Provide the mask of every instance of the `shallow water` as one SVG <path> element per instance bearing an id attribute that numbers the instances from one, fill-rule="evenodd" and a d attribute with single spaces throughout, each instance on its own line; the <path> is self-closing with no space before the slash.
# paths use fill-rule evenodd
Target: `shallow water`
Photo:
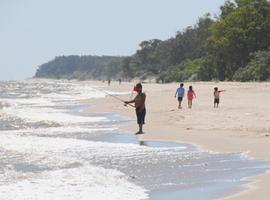
<path id="1" fill-rule="evenodd" d="M 149 141 L 139 141 L 137 136 L 127 133 L 120 132 L 118 128 L 123 123 L 128 123 L 115 113 L 105 113 L 95 114 L 83 112 L 85 109 L 89 109 L 91 105 L 83 105 L 80 100 L 88 98 L 103 98 L 106 94 L 94 86 L 67 81 L 37 80 L 28 80 L 19 82 L 0 82 L 1 117 L 0 122 L 0 200 L 58 199 L 108 199 L 112 200 L 131 199 L 137 200 L 142 199 L 212 199 L 238 191 L 245 182 L 243 178 L 265 172 L 270 166 L 269 162 L 252 160 L 242 153 L 219 154 L 205 151 L 200 151 L 191 145 Z"/>

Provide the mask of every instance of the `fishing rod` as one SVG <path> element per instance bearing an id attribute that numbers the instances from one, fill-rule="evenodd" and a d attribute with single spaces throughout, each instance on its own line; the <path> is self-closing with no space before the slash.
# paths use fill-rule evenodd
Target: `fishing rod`
<path id="1" fill-rule="evenodd" d="M 128 105 L 134 108 L 135 108 L 135 106 L 128 103 L 125 103 L 127 102 L 115 95 L 113 95 L 109 93 L 104 90 L 103 90 L 96 88 L 92 88 L 94 89 L 101 92 L 105 93 L 105 94 L 114 98 L 126 104 L 125 105 L 125 106 Z"/>

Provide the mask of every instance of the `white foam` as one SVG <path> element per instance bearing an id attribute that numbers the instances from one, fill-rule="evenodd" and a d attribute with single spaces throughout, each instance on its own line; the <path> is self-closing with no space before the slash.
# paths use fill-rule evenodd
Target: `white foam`
<path id="1" fill-rule="evenodd" d="M 48 150 L 52 152 L 58 152 L 67 150 L 82 151 L 88 150 L 92 150 L 96 152 L 103 152 L 101 153 L 110 152 L 113 148 L 120 153 L 119 149 L 127 149 L 131 150 L 134 149 L 138 149 L 137 145 L 129 144 L 115 144 L 99 142 L 95 142 L 75 139 L 67 138 L 48 138 L 32 136 L 26 136 L 24 137 L 19 135 L 13 134 L 9 134 L 9 131 L 2 131 L 0 147 L 2 147 L 6 149 L 23 153 L 31 153 L 35 152 L 39 154 L 46 153 Z M 145 147 L 138 147 L 143 148 Z"/>
<path id="2" fill-rule="evenodd" d="M 55 106 L 56 104 L 51 101 L 51 100 L 43 98 L 37 97 L 33 98 L 23 98 L 9 99 L 2 100 L 4 101 L 11 105 L 12 106 L 32 106 L 30 105 L 39 106 Z"/>
<path id="3" fill-rule="evenodd" d="M 45 200 L 49 199 L 56 200 L 60 199 L 71 200 L 80 199 L 84 200 L 89 199 L 106 200 L 104 199 L 119 200 L 134 199 L 138 200 L 147 198 L 146 190 L 128 181 L 128 178 L 122 173 L 116 170 L 92 166 L 86 158 L 90 158 L 96 154 L 96 156 L 103 155 L 105 148 L 108 155 L 117 153 L 121 153 L 119 149 L 134 147 L 131 149 L 136 150 L 135 145 L 120 145 L 113 153 L 112 149 L 119 145 L 113 144 L 96 142 L 92 142 L 73 139 L 55 138 L 43 138 L 31 136 L 26 136 L 11 135 L 7 132 L 1 135 L 1 142 L 0 147 L 11 152 L 16 152 L 24 155 L 25 162 L 31 164 L 35 163 L 40 165 L 44 165 L 54 169 L 37 173 L 33 172 L 17 172 L 21 175 L 17 175 L 12 172 L 9 176 L 13 174 L 15 178 L 11 181 L 0 186 L 0 199 L 11 200 Z M 76 162 L 78 166 L 69 167 Z"/>
<path id="4" fill-rule="evenodd" d="M 63 126 L 59 127 L 53 127 L 43 128 L 27 129 L 17 130 L 1 131 L 2 134 L 6 134 L 10 135 L 13 134 L 17 135 L 21 134 L 26 135 L 34 135 L 43 136 L 41 135 L 50 136 L 54 136 L 56 137 L 61 134 L 78 133 L 94 133 L 106 131 L 106 133 L 117 130 L 118 128 L 114 126 L 111 126 L 107 128 L 103 127 L 90 127 L 72 126 Z"/>
<path id="5" fill-rule="evenodd" d="M 91 199 L 100 200 L 108 200 L 106 199 L 115 200 L 139 200 L 147 198 L 146 190 L 129 182 L 123 174 L 115 170 L 105 169 L 100 167 L 86 166 L 74 169 L 70 169 L 50 171 L 46 171 L 25 180 L 19 181 L 18 182 L 0 186 L 0 199 L 7 200 L 58 200 L 62 199 L 67 200 L 87 200 Z"/>
<path id="6" fill-rule="evenodd" d="M 2 112 L 8 115 L 12 115 L 20 118 L 28 122 L 48 121 L 52 121 L 60 124 L 79 123 L 95 122 L 102 121 L 108 121 L 108 119 L 104 117 L 93 117 L 77 116 L 69 114 L 63 109 L 54 109 L 53 107 L 58 105 L 65 106 L 77 105 L 78 100 L 94 98 L 102 98 L 109 94 L 113 95 L 127 94 L 124 92 L 118 92 L 104 91 L 100 89 L 94 89 L 98 86 L 92 86 L 85 84 L 71 82 L 65 81 L 52 81 L 44 82 L 44 80 L 29 80 L 27 81 L 22 81 L 26 90 L 28 91 L 34 90 L 36 96 L 29 98 L 24 98 L 2 99 L 6 102 L 12 106 L 3 108 Z M 8 94 L 12 93 L 12 87 L 18 87 L 21 85 L 18 83 L 14 83 L 10 90 Z M 44 95 L 40 92 L 45 89 L 46 93 Z M 18 91 L 16 94 L 19 95 Z"/>
<path id="7" fill-rule="evenodd" d="M 8 115 L 18 117 L 28 122 L 52 121 L 62 125 L 61 127 L 55 127 L 7 131 L 1 131 L 0 141 L 0 149 L 5 151 L 7 165 L 2 170 L 0 167 L 0 200 L 57 200 L 61 199 L 70 200 L 87 200 L 91 199 L 100 200 L 124 200 L 128 199 L 133 200 L 147 199 L 146 190 L 130 182 L 124 174 L 114 169 L 107 169 L 91 164 L 91 161 L 104 155 L 108 157 L 113 156 L 122 155 L 124 151 L 133 154 L 148 151 L 148 148 L 130 144 L 115 144 L 99 142 L 94 142 L 76 139 L 56 137 L 60 134 L 67 133 L 107 131 L 115 130 L 117 128 L 112 126 L 108 128 L 92 127 L 85 123 L 94 122 L 104 122 L 110 120 L 106 117 L 93 117 L 73 115 L 62 107 L 76 105 L 78 100 L 90 98 L 101 98 L 107 96 L 106 92 L 96 90 L 91 86 L 78 84 L 73 82 L 61 81 L 55 81 L 31 80 L 22 82 L 26 94 L 18 94 L 20 83 L 10 83 L 10 93 L 15 88 L 18 90 L 13 94 L 20 98 L 4 99 L 11 105 L 8 107 L 4 107 L 2 111 Z M 19 171 L 14 167 L 12 163 L 24 165 L 25 162 L 29 171 Z M 37 171 L 31 169 L 32 166 L 36 167 L 42 169 Z M 39 137 L 43 135 L 52 137 Z"/>
<path id="8" fill-rule="evenodd" d="M 65 110 L 61 109 L 53 109 L 53 108 L 25 106 L 26 107 L 18 106 L 14 106 L 10 107 L 7 107 L 3 108 L 3 112 L 9 115 L 12 115 L 20 118 L 25 120 L 29 122 L 37 122 L 46 120 L 47 121 L 52 121 L 61 124 L 66 124 L 94 122 L 103 122 L 110 121 L 105 117 L 99 117 L 79 116 L 66 113 L 65 114 Z"/>
<path id="9" fill-rule="evenodd" d="M 3 107 L 8 107 L 11 105 L 6 101 L 5 101 L 0 98 L 0 109 L 5 108 Z"/>
<path id="10" fill-rule="evenodd" d="M 79 126 L 67 126 L 63 127 L 57 127 L 42 129 L 38 129 L 32 130 L 33 132 L 42 133 L 48 133 L 53 135 L 57 135 L 59 133 L 72 133 L 85 132 L 89 133 L 96 132 L 104 131 L 108 132 L 117 130 L 119 128 L 112 126 L 108 127 L 110 128 L 98 127 L 92 127 L 88 128 Z M 24 132 L 29 132 L 29 130 L 21 130 Z"/>

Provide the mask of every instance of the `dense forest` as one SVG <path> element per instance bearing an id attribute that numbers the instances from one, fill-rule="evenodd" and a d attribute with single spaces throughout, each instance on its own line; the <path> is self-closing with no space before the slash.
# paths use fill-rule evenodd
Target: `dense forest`
<path id="1" fill-rule="evenodd" d="M 40 78 L 54 78 L 77 79 L 81 80 L 92 79 L 103 79 L 120 78 L 123 76 L 122 67 L 122 63 L 125 57 L 107 56 L 79 56 L 74 55 L 70 56 L 61 56 L 57 57 L 53 60 L 41 65 L 36 72 L 35 77 Z"/>
<path id="2" fill-rule="evenodd" d="M 200 80 L 204 81 L 213 80 L 262 81 L 270 80 L 270 3 L 266 0 L 237 0 L 233 1 L 226 1 L 220 8 L 220 12 L 219 16 L 211 17 L 209 13 L 200 18 L 196 24 L 176 33 L 175 37 L 163 41 L 158 39 L 153 39 L 148 41 L 144 41 L 139 44 L 139 48 L 135 54 L 127 57 L 97 56 L 67 56 L 57 57 L 53 60 L 38 67 L 36 77 L 61 78 L 93 79 L 116 78 L 133 78 L 137 77 L 143 79 L 150 77 L 155 77 L 157 81 L 166 82 L 190 80 L 193 81 Z"/>

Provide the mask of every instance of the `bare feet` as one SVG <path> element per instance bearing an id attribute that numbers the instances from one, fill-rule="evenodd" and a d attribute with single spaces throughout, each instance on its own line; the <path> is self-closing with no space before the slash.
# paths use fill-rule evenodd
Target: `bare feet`
<path id="1" fill-rule="evenodd" d="M 144 134 L 144 132 L 139 132 L 141 131 L 135 133 L 136 135 L 139 134 Z"/>

